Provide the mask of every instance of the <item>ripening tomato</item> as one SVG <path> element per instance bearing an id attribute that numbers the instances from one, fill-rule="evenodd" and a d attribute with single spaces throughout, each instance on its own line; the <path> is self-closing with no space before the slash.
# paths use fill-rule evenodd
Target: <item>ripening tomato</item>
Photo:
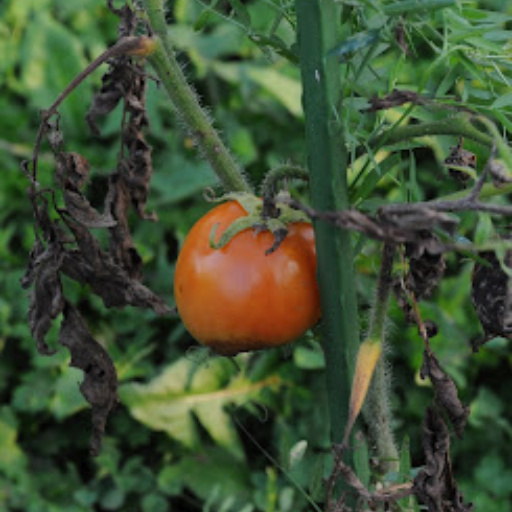
<path id="1" fill-rule="evenodd" d="M 220 249 L 211 248 L 209 240 L 213 226 L 217 224 L 216 240 L 234 220 L 248 214 L 237 201 L 230 201 L 217 206 L 199 220 L 188 234 L 177 261 L 174 286 L 177 307 L 185 326 L 198 341 L 224 355 L 233 355 L 239 352 L 273 347 L 293 341 L 319 320 L 320 314 L 319 295 L 316 277 L 316 258 L 313 227 L 305 222 L 295 223 L 288 226 L 288 235 L 279 247 L 269 255 L 264 254 L 274 244 L 274 236 L 267 231 L 257 233 L 254 229 L 248 229 L 234 236 L 228 244 Z"/>

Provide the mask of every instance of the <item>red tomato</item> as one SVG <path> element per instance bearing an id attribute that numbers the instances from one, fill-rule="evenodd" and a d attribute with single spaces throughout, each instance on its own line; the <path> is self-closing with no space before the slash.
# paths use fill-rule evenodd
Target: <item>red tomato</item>
<path id="1" fill-rule="evenodd" d="M 269 255 L 264 254 L 274 243 L 274 236 L 268 231 L 257 233 L 252 229 L 248 229 L 234 236 L 228 244 L 221 249 L 210 248 L 209 238 L 212 229 L 217 223 L 216 240 L 234 220 L 248 214 L 237 201 L 230 201 L 217 206 L 198 221 L 187 236 L 177 261 L 174 285 L 176 304 L 185 326 L 198 341 L 223 355 L 233 355 L 239 352 L 269 348 L 293 341 L 316 323 L 320 316 L 319 295 L 316 277 L 316 258 L 313 227 L 306 223 L 296 223 L 288 226 L 289 233 L 278 249 Z"/>

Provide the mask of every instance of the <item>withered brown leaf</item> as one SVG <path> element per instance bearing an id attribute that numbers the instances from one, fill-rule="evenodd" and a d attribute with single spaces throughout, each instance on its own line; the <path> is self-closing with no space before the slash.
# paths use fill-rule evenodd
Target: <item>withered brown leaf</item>
<path id="1" fill-rule="evenodd" d="M 115 368 L 107 352 L 90 334 L 84 321 L 78 312 L 67 300 L 64 309 L 64 317 L 59 336 L 59 343 L 68 348 L 71 354 L 70 365 L 84 371 L 84 379 L 80 386 L 80 390 L 85 398 L 92 408 L 92 422 L 93 428 L 90 443 L 90 450 L 93 455 L 99 455 L 102 437 L 104 433 L 107 420 L 109 414 L 117 402 L 117 377 Z"/>
<path id="2" fill-rule="evenodd" d="M 109 253 L 102 250 L 99 243 L 89 232 L 86 228 L 76 223 L 67 222 L 74 235 L 78 245 L 78 250 L 67 250 L 62 266 L 63 272 L 73 279 L 84 285 L 89 285 L 94 293 L 102 298 L 106 307 L 124 307 L 128 305 L 151 308 L 159 315 L 169 314 L 171 310 L 164 300 L 159 297 L 137 280 L 131 278 L 120 266 L 115 263 Z"/>
<path id="3" fill-rule="evenodd" d="M 475 343 L 473 347 L 476 352 L 485 341 L 497 336 L 512 337 L 512 279 L 505 271 L 495 253 L 487 250 L 479 255 L 486 262 L 476 262 L 473 270 L 471 295 L 473 306 L 486 336 L 484 340 Z M 504 264 L 512 268 L 512 251 L 508 251 Z"/>
<path id="4" fill-rule="evenodd" d="M 26 288 L 36 283 L 30 295 L 29 323 L 32 335 L 36 341 L 38 351 L 43 355 L 51 355 L 55 352 L 50 350 L 45 340 L 47 334 L 51 327 L 52 323 L 62 311 L 64 307 L 64 297 L 59 273 L 63 262 L 63 254 L 58 243 L 51 243 L 46 248 L 38 238 L 31 253 L 29 266 L 21 285 Z"/>
<path id="5" fill-rule="evenodd" d="M 470 512 L 474 509 L 471 503 L 466 504 L 454 478 L 450 457 L 450 439 L 449 432 L 443 419 L 436 407 L 427 408 L 423 429 L 423 442 L 426 459 L 426 467 L 420 471 L 414 480 L 414 493 L 420 502 L 426 505 L 429 512 Z"/>
<path id="6" fill-rule="evenodd" d="M 462 437 L 469 415 L 469 408 L 463 405 L 459 398 L 457 389 L 452 379 L 442 368 L 435 355 L 430 350 L 424 350 L 424 356 L 420 374 L 422 378 L 429 377 L 433 385 L 435 393 L 435 401 L 441 408 L 445 410 L 451 422 L 458 437 Z"/>

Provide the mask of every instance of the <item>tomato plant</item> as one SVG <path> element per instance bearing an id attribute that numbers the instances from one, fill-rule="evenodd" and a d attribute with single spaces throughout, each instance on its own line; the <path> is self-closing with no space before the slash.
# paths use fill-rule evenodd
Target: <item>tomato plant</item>
<path id="1" fill-rule="evenodd" d="M 238 233 L 224 248 L 216 249 L 210 246 L 210 233 L 217 224 L 217 236 L 237 219 L 248 214 L 237 201 L 229 201 L 214 208 L 197 222 L 187 236 L 177 262 L 174 285 L 177 307 L 185 326 L 198 341 L 224 355 L 233 355 L 241 351 L 256 350 L 285 344 L 294 340 L 317 322 L 320 316 L 319 295 L 316 278 L 316 259 L 313 228 L 309 223 L 294 223 L 289 226 L 287 236 L 275 251 L 267 255 L 266 251 L 274 244 L 274 236 L 268 231 L 259 232 L 253 228 Z"/>

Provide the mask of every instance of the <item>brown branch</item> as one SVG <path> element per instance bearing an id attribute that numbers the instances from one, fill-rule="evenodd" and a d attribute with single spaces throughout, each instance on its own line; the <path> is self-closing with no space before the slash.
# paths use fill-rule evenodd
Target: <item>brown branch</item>
<path id="1" fill-rule="evenodd" d="M 343 462 L 343 454 L 344 450 L 339 447 L 335 447 L 334 450 L 335 461 L 333 470 L 328 480 L 327 485 L 328 490 L 327 495 L 327 512 L 342 512 L 344 509 L 344 496 L 335 502 L 333 498 L 335 484 L 341 477 L 349 487 L 356 491 L 359 498 L 367 502 L 370 506 L 374 506 L 378 503 L 392 503 L 409 496 L 413 495 L 413 484 L 410 482 L 399 484 L 377 491 L 372 492 L 368 490 L 357 476 L 350 466 Z"/>
<path id="2" fill-rule="evenodd" d="M 472 211 L 485 212 L 503 216 L 512 215 L 512 206 L 486 203 L 478 200 L 487 176 L 492 173 L 495 163 L 496 145 L 493 145 L 491 156 L 472 190 L 464 197 L 454 200 L 439 200 L 420 202 L 409 204 L 391 204 L 380 208 L 378 215 L 374 217 L 355 210 L 347 210 L 331 212 L 319 212 L 292 199 L 286 201 L 291 207 L 301 210 L 312 219 L 322 220 L 333 224 L 342 229 L 356 231 L 374 239 L 390 243 L 403 243 L 408 242 L 421 243 L 421 231 L 431 230 L 437 225 L 452 233 L 459 221 L 446 214 L 457 212 Z M 440 252 L 453 249 L 455 245 L 438 242 Z"/>
<path id="3" fill-rule="evenodd" d="M 139 37 L 126 37 L 121 39 L 92 62 L 73 79 L 70 83 L 59 95 L 52 105 L 47 109 L 41 112 L 42 119 L 38 131 L 32 154 L 32 172 L 31 181 L 33 185 L 37 184 L 37 161 L 42 140 L 47 128 L 47 123 L 50 118 L 57 113 L 58 108 L 71 92 L 102 64 L 114 57 L 122 55 L 145 55 L 151 52 L 153 41 L 147 36 Z"/>
<path id="4" fill-rule="evenodd" d="M 414 203 L 412 204 L 393 204 L 380 208 L 380 214 L 384 216 L 388 214 L 407 214 L 427 209 L 430 210 L 443 213 L 450 213 L 466 211 L 475 211 L 491 213 L 499 215 L 512 215 L 512 206 L 485 203 L 479 200 L 480 195 L 486 179 L 493 170 L 495 165 L 495 160 L 497 149 L 495 141 L 492 147 L 490 156 L 479 178 L 467 196 L 461 198 L 456 200 L 438 200 Z"/>
<path id="5" fill-rule="evenodd" d="M 385 242 L 393 243 L 420 242 L 419 234 L 422 230 L 430 229 L 439 224 L 449 231 L 453 230 L 458 221 L 439 212 L 432 211 L 427 208 L 415 209 L 410 206 L 406 212 L 411 215 L 393 216 L 378 218 L 367 215 L 355 210 L 347 210 L 332 212 L 319 212 L 293 199 L 283 200 L 292 207 L 303 211 L 309 218 L 321 220 L 331 223 L 342 229 L 357 231 L 371 238 Z M 447 246 L 440 243 L 440 248 Z"/>

